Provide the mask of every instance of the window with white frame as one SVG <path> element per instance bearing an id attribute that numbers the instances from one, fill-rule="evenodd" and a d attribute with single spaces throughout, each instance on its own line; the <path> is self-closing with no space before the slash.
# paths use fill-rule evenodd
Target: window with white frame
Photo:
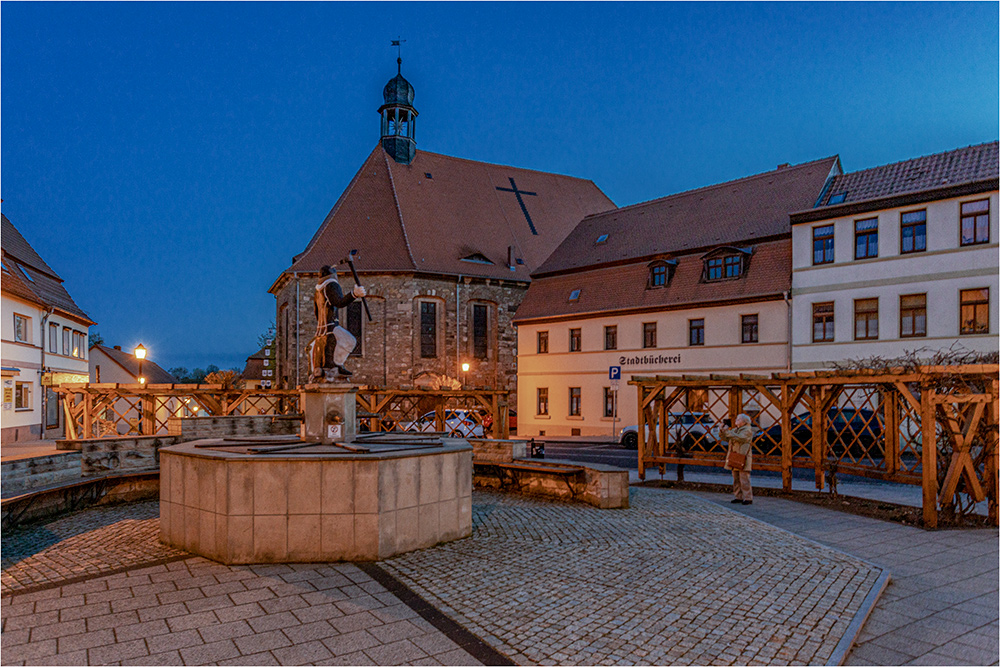
<path id="1" fill-rule="evenodd" d="M 33 409 L 32 398 L 32 384 L 29 382 L 15 382 L 15 410 L 29 410 Z"/>
<path id="2" fill-rule="evenodd" d="M 14 340 L 18 342 L 31 343 L 31 318 L 21 314 L 15 313 L 13 314 L 14 324 Z"/>

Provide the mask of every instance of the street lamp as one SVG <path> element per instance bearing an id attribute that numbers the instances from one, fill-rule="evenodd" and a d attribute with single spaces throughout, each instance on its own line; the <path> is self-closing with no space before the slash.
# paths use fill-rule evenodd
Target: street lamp
<path id="1" fill-rule="evenodd" d="M 463 362 L 461 366 L 463 374 L 463 380 L 462 384 L 464 389 L 466 384 L 466 380 L 467 374 L 470 368 L 470 364 L 467 362 Z"/>
<path id="2" fill-rule="evenodd" d="M 142 344 L 140 344 L 135 348 L 134 353 L 135 357 L 139 360 L 139 375 L 138 380 L 140 384 L 145 384 L 145 378 L 143 377 L 142 368 L 143 361 L 146 355 L 146 350 Z"/>

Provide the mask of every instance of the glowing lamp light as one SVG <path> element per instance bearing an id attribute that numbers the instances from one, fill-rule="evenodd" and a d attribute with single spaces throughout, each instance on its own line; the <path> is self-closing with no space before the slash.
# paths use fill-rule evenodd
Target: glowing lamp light
<path id="1" fill-rule="evenodd" d="M 145 384 L 146 380 L 144 377 L 140 376 L 139 379 L 139 383 L 141 384 Z"/>
<path id="2" fill-rule="evenodd" d="M 467 362 L 463 363 L 461 367 L 463 372 L 468 372 L 470 369 L 470 364 Z"/>
<path id="3" fill-rule="evenodd" d="M 146 355 L 146 348 L 140 343 L 134 350 L 135 357 L 140 360 L 144 359 Z"/>

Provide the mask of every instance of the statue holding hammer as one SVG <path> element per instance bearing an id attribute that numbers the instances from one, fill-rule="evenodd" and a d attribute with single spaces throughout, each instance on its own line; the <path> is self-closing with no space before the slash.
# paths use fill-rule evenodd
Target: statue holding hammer
<path id="1" fill-rule="evenodd" d="M 361 285 L 353 265 L 354 250 L 346 261 L 350 265 L 356 284 L 350 292 L 345 294 L 339 282 L 336 268 L 329 266 L 323 266 L 320 272 L 320 281 L 315 288 L 314 306 L 317 322 L 317 333 L 310 346 L 311 369 L 313 377 L 329 379 L 327 372 L 335 370 L 341 376 L 349 376 L 353 374 L 345 368 L 344 364 L 357 343 L 356 338 L 346 329 L 340 326 L 339 317 L 339 309 L 345 307 L 358 298 L 363 300 L 367 292 Z M 363 303 L 367 314 L 367 303 Z"/>

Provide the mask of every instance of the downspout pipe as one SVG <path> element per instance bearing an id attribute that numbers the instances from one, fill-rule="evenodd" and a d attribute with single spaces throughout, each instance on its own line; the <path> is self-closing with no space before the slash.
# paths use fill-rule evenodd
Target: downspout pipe
<path id="1" fill-rule="evenodd" d="M 787 317 L 787 325 L 786 330 L 787 342 L 786 347 L 787 351 L 786 358 L 786 371 L 790 373 L 792 362 L 792 316 L 790 296 L 790 291 L 784 291 L 782 294 L 786 307 Z"/>
<path id="2" fill-rule="evenodd" d="M 300 354 L 300 279 L 299 272 L 292 272 L 296 282 L 296 307 L 295 311 L 296 315 L 295 338 L 295 367 L 296 389 L 300 384 L 300 367 L 301 365 Z"/>
<path id="3" fill-rule="evenodd" d="M 41 426 L 41 439 L 45 440 L 47 412 L 48 392 L 43 389 L 41 381 L 45 371 L 45 365 L 47 322 L 49 318 L 54 311 L 54 306 L 50 306 L 48 310 L 42 317 L 41 322 L 40 345 L 41 351 L 39 377 L 39 387 L 42 400 L 41 403 L 41 413 L 42 417 Z"/>
<path id="4" fill-rule="evenodd" d="M 463 275 L 459 274 L 456 286 L 456 372 L 456 377 L 460 382 L 462 377 L 461 372 L 461 314 L 460 287 L 463 279 Z"/>

